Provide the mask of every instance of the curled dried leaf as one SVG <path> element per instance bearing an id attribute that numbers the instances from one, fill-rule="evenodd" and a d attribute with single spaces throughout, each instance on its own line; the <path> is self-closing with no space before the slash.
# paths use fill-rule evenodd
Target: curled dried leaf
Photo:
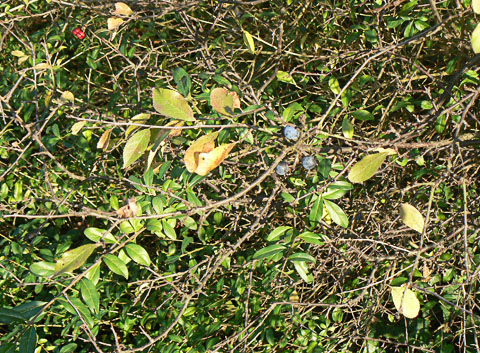
<path id="1" fill-rule="evenodd" d="M 139 208 L 138 207 L 135 196 L 133 197 L 128 200 L 128 204 L 120 208 L 116 211 L 117 215 L 121 218 L 128 218 L 132 217 L 136 215 Z"/>
<path id="2" fill-rule="evenodd" d="M 115 3 L 115 11 L 112 13 L 115 15 L 121 15 L 128 16 L 132 14 L 133 12 L 131 8 L 126 4 L 122 2 L 119 2 Z"/>
<path id="3" fill-rule="evenodd" d="M 196 170 L 199 162 L 199 153 L 207 153 L 211 151 L 215 148 L 215 140 L 218 136 L 219 132 L 214 132 L 201 137 L 194 142 L 187 150 L 185 153 L 184 160 L 187 169 L 191 174 Z"/>
<path id="4" fill-rule="evenodd" d="M 237 142 L 233 143 L 222 145 L 215 148 L 211 151 L 206 153 L 199 153 L 199 160 L 198 165 L 195 171 L 195 173 L 203 176 L 208 174 L 211 171 L 220 165 L 225 158 L 226 158 Z"/>

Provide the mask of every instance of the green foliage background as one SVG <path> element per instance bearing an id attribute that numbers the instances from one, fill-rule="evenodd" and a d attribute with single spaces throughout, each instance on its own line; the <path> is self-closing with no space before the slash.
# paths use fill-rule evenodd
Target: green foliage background
<path id="1" fill-rule="evenodd" d="M 111 1 L 5 0 L 0 6 L 0 102 L 2 122 L 0 132 L 0 352 L 248 352 L 407 352 L 415 350 L 432 352 L 479 351 L 479 203 L 478 180 L 479 160 L 478 61 L 470 46 L 470 34 L 478 20 L 467 1 L 181 1 L 127 1 L 133 12 L 115 32 L 106 28 L 115 6 Z M 219 143 L 239 142 L 221 166 L 203 178 L 186 171 L 182 154 L 197 137 L 220 130 Z M 173 120 L 157 113 L 152 104 L 152 88 L 175 89 L 184 95 L 198 120 L 186 123 L 179 136 L 167 136 L 161 128 Z M 135 126 L 156 135 L 159 148 L 152 167 L 146 170 L 144 157 L 123 169 L 123 147 Z M 351 184 L 346 177 L 353 164 L 380 148 L 392 148 L 397 154 L 389 156 L 374 177 L 361 184 Z M 393 306 L 390 287 L 408 284 L 422 303 L 419 317 L 406 320 Z M 229 117 L 216 113 L 209 103 L 209 92 L 219 86 L 238 93 L 242 106 Z M 398 217 L 401 203 L 412 203 L 427 219 L 422 235 L 405 226 Z M 75 249 L 88 244 L 81 252 L 87 258 L 60 274 L 58 265 Z M 140 209 L 135 217 L 125 220 L 115 212 L 134 197 Z M 289 123 L 302 131 L 298 142 L 284 140 L 281 129 Z M 314 154 L 318 167 L 310 172 L 301 167 L 301 157 Z M 276 176 L 274 167 L 283 160 L 290 164 L 287 177 Z M 108 146 L 96 148 L 100 137 L 111 129 Z M 81 41 L 71 33 L 78 26 L 87 36 Z M 61 98 L 66 90 L 74 94 L 74 103 Z M 256 52 L 251 52 L 245 31 L 252 36 Z M 141 113 L 151 114 L 145 121 L 131 119 Z M 354 137 L 345 137 L 348 126 L 354 129 Z"/>

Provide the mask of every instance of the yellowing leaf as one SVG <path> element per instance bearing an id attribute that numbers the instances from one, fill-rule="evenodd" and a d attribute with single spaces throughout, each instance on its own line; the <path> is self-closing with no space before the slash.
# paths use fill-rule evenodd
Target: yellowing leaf
<path id="1" fill-rule="evenodd" d="M 108 18 L 107 23 L 107 28 L 112 31 L 117 29 L 124 21 L 123 19 L 119 18 L 115 18 L 111 17 L 113 18 Z"/>
<path id="2" fill-rule="evenodd" d="M 425 222 L 423 217 L 421 213 L 413 206 L 407 203 L 403 203 L 400 208 L 400 216 L 403 222 L 409 227 L 415 230 L 420 233 L 423 233 L 423 230 Z"/>
<path id="3" fill-rule="evenodd" d="M 474 12 L 474 13 L 479 14 L 480 14 L 480 0 L 472 0 L 471 2 L 472 8 Z"/>
<path id="4" fill-rule="evenodd" d="M 354 129 L 354 127 L 350 120 L 346 118 L 344 118 L 342 124 L 342 132 L 344 136 L 344 137 L 349 138 L 349 139 L 353 137 Z"/>
<path id="5" fill-rule="evenodd" d="M 418 316 L 420 308 L 420 303 L 414 292 L 409 289 L 406 289 L 404 285 L 401 287 L 392 287 L 391 290 L 392 298 L 396 309 L 407 318 L 414 318 Z"/>
<path id="6" fill-rule="evenodd" d="M 240 101 L 238 95 L 234 90 L 230 92 L 226 89 L 217 87 L 211 91 L 210 96 L 210 101 L 213 108 L 218 112 L 224 115 L 228 116 L 233 114 L 234 108 L 240 108 Z"/>
<path id="7" fill-rule="evenodd" d="M 68 91 L 64 91 L 61 96 L 61 100 L 64 102 L 69 102 L 74 103 L 74 96 L 72 92 Z"/>
<path id="8" fill-rule="evenodd" d="M 72 125 L 71 131 L 73 135 L 77 135 L 83 127 L 87 122 L 85 121 L 79 121 Z"/>
<path id="9" fill-rule="evenodd" d="M 140 113 L 142 114 L 138 114 L 131 118 L 132 122 L 138 124 L 146 124 L 149 119 L 151 115 L 147 113 Z M 140 128 L 139 126 L 134 125 L 130 125 L 127 129 L 125 133 L 125 137 L 128 138 L 132 132 Z"/>
<path id="10" fill-rule="evenodd" d="M 167 89 L 163 89 L 153 88 L 153 106 L 159 113 L 164 115 L 178 120 L 191 121 L 195 121 L 194 117 L 193 112 L 188 103 L 185 99 L 179 92 L 172 90 Z"/>
<path id="11" fill-rule="evenodd" d="M 123 169 L 129 166 L 139 158 L 140 158 L 147 148 L 149 144 L 150 140 L 150 129 L 145 129 L 139 131 L 129 138 L 124 148 L 123 155 Z"/>
<path id="12" fill-rule="evenodd" d="M 376 173 L 385 159 L 389 154 L 389 152 L 383 152 L 365 156 L 361 161 L 360 161 L 355 164 L 350 171 L 348 177 L 349 180 L 354 183 L 360 183 L 369 179 Z"/>
<path id="13" fill-rule="evenodd" d="M 475 54 L 476 52 L 476 54 L 480 53 L 480 24 L 478 24 L 472 33 L 471 42 L 472 40 L 472 48 Z"/>
<path id="14" fill-rule="evenodd" d="M 15 50 L 11 52 L 12 55 L 16 57 L 22 57 L 26 55 L 22 52 L 24 51 Z"/>
<path id="15" fill-rule="evenodd" d="M 119 2 L 115 3 L 115 11 L 112 13 L 115 15 L 121 15 L 128 16 L 132 14 L 133 12 L 130 7 L 126 4 L 122 2 Z"/>
<path id="16" fill-rule="evenodd" d="M 215 148 L 215 140 L 218 136 L 219 132 L 214 132 L 197 139 L 187 150 L 185 154 L 184 160 L 187 170 L 191 173 L 196 173 L 203 176 L 207 174 L 212 170 L 219 166 L 223 160 L 227 157 L 229 153 L 236 143 L 232 143 L 219 146 Z"/>
<path id="17" fill-rule="evenodd" d="M 218 136 L 219 132 L 214 132 L 203 136 L 196 140 L 187 150 L 184 157 L 184 162 L 188 171 L 192 173 L 197 169 L 199 161 L 199 153 L 207 153 L 211 151 L 215 148 L 215 140 Z"/>
<path id="18" fill-rule="evenodd" d="M 199 162 L 195 172 L 196 173 L 203 176 L 206 175 L 221 164 L 223 160 L 227 157 L 229 153 L 235 145 L 236 141 L 235 143 L 226 144 L 219 146 L 215 148 L 211 151 L 207 153 L 199 153 Z"/>
<path id="19" fill-rule="evenodd" d="M 51 67 L 52 66 L 46 63 L 41 63 L 36 65 L 35 64 L 34 69 L 38 70 L 45 69 L 50 69 Z"/>
<path id="20" fill-rule="evenodd" d="M 243 36 L 244 42 L 248 49 L 251 54 L 255 54 L 255 47 L 253 38 L 249 32 L 245 31 L 243 31 Z"/>
<path id="21" fill-rule="evenodd" d="M 97 143 L 97 149 L 103 149 L 107 148 L 110 140 L 111 133 L 113 129 L 111 128 L 104 131 L 104 132 Z"/>
<path id="22" fill-rule="evenodd" d="M 57 261 L 55 265 L 55 272 L 54 276 L 67 272 L 72 272 L 82 266 L 87 260 L 97 246 L 96 244 L 87 244 L 74 249 L 63 253 L 62 258 Z"/>

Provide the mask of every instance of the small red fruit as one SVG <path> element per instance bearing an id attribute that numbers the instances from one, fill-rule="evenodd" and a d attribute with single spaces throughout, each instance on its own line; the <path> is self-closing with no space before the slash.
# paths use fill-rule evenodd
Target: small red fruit
<path id="1" fill-rule="evenodd" d="M 77 38 L 81 40 L 85 38 L 86 35 L 84 31 L 83 31 L 79 28 L 75 28 L 72 32 Z"/>

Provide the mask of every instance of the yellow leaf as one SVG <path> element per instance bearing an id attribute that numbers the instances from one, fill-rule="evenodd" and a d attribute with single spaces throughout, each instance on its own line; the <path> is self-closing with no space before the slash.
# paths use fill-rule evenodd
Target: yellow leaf
<path id="1" fill-rule="evenodd" d="M 195 172 L 196 173 L 203 176 L 206 175 L 221 164 L 223 160 L 227 157 L 229 153 L 232 149 L 235 146 L 236 142 L 228 144 L 222 145 L 218 147 L 207 153 L 199 153 L 199 162 Z"/>
<path id="2" fill-rule="evenodd" d="M 74 103 L 74 96 L 72 92 L 68 91 L 64 91 L 62 94 L 61 99 L 63 102 L 69 102 Z"/>
<path id="3" fill-rule="evenodd" d="M 217 87 L 211 91 L 210 96 L 210 101 L 213 108 L 218 112 L 224 115 L 232 115 L 235 108 L 240 108 L 240 99 L 235 91 L 229 91 L 223 88 Z"/>
<path id="4" fill-rule="evenodd" d="M 77 135 L 83 127 L 87 122 L 85 121 L 79 121 L 74 124 L 71 129 L 73 135 Z"/>
<path id="5" fill-rule="evenodd" d="M 201 137 L 194 142 L 187 150 L 184 157 L 184 162 L 188 171 L 192 173 L 197 169 L 199 161 L 199 153 L 207 153 L 211 151 L 215 148 L 215 140 L 218 136 L 219 132 L 214 132 Z"/>
<path id="6" fill-rule="evenodd" d="M 423 230 L 425 222 L 423 217 L 421 213 L 413 206 L 407 203 L 403 203 L 400 208 L 400 216 L 403 222 L 409 227 L 415 230 L 420 233 L 423 233 Z"/>
<path id="7" fill-rule="evenodd" d="M 122 2 L 119 2 L 115 3 L 115 11 L 112 13 L 115 15 L 121 15 L 128 16 L 132 14 L 133 12 L 130 7 L 126 4 Z"/>
<path id="8" fill-rule="evenodd" d="M 124 21 L 123 19 L 119 18 L 112 18 L 114 17 L 107 19 L 107 24 L 108 30 L 112 30 L 112 31 L 117 29 Z"/>
<path id="9" fill-rule="evenodd" d="M 22 57 L 26 55 L 22 52 L 24 51 L 22 51 L 15 50 L 11 52 L 12 55 L 16 57 Z"/>
<path id="10" fill-rule="evenodd" d="M 255 47 L 253 38 L 249 32 L 245 31 L 243 31 L 243 36 L 244 42 L 246 45 L 248 49 L 251 54 L 255 54 Z"/>
<path id="11" fill-rule="evenodd" d="M 36 65 L 35 64 L 34 69 L 38 70 L 45 69 L 50 69 L 51 67 L 52 66 L 46 63 L 41 63 Z"/>
<path id="12" fill-rule="evenodd" d="M 418 316 L 420 308 L 420 303 L 414 292 L 409 289 L 406 289 L 404 285 L 400 287 L 392 287 L 391 290 L 392 298 L 396 309 L 407 318 L 414 318 Z"/>
<path id="13" fill-rule="evenodd" d="M 386 158 L 389 154 L 389 152 L 382 152 L 374 154 L 365 156 L 362 160 L 353 165 L 349 173 L 348 178 L 351 182 L 356 183 L 360 183 L 365 181 L 371 178 L 378 170 Z"/>
<path id="14" fill-rule="evenodd" d="M 477 54 L 480 53 L 480 24 L 478 24 L 472 33 L 471 39 L 472 45 L 473 52 Z"/>
<path id="15" fill-rule="evenodd" d="M 104 131 L 97 144 L 97 149 L 103 149 L 107 148 L 110 140 L 111 133 L 113 129 L 111 128 Z"/>
<path id="16" fill-rule="evenodd" d="M 472 0 L 471 2 L 472 8 L 474 12 L 474 13 L 479 14 L 480 14 L 480 0 Z"/>

